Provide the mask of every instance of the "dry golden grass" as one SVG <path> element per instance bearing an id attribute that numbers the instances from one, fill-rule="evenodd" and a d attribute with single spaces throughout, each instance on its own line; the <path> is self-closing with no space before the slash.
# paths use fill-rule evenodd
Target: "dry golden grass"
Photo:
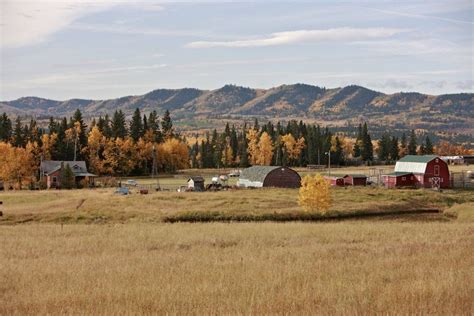
<path id="1" fill-rule="evenodd" d="M 0 227 L 0 314 L 150 314 L 154 313 L 185 314 L 414 314 L 473 315 L 474 253 L 474 230 L 472 224 L 456 222 L 404 223 L 389 221 L 351 221 L 334 223 L 151 224 L 103 225 L 71 225 L 37 224 Z"/>
<path id="2" fill-rule="evenodd" d="M 160 222 L 163 218 L 189 212 L 218 212 L 224 214 L 248 215 L 257 216 L 264 214 L 295 214 L 302 212 L 297 203 L 298 189 L 267 189 L 212 192 L 188 192 L 184 193 L 172 192 L 153 192 L 147 195 L 134 194 L 127 196 L 114 195 L 113 189 L 96 189 L 98 190 L 28 191 L 9 192 L 0 193 L 0 198 L 4 203 L 4 216 L 0 217 L 0 224 L 12 224 L 28 222 L 79 223 L 110 222 Z M 474 191 L 446 190 L 440 193 L 430 190 L 387 190 L 382 188 L 362 187 L 352 188 L 338 188 L 332 189 L 334 203 L 329 213 L 345 213 L 416 210 L 429 208 L 443 210 L 456 203 L 474 202 Z"/>

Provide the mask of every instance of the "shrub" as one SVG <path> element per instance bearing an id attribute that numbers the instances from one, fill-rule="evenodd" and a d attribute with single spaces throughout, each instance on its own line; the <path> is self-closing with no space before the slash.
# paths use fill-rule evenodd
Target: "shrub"
<path id="1" fill-rule="evenodd" d="M 299 197 L 298 204 L 307 212 L 318 212 L 325 215 L 327 211 L 331 205 L 332 201 L 331 199 L 330 184 L 319 174 L 312 176 L 306 176 L 302 179 L 301 186 L 299 192 Z"/>

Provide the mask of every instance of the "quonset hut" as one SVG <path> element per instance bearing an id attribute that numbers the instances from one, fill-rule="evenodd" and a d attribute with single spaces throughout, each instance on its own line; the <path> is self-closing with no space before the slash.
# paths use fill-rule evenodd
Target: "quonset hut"
<path id="1" fill-rule="evenodd" d="M 292 188 L 299 188 L 301 185 L 301 178 L 297 172 L 290 168 L 278 166 L 253 166 L 242 170 L 238 183 L 239 187 L 269 187 Z"/>

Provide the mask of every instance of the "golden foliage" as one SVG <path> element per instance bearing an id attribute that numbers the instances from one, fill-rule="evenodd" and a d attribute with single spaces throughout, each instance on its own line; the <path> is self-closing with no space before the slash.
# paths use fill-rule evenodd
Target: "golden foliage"
<path id="1" fill-rule="evenodd" d="M 29 178 L 33 176 L 36 170 L 36 165 L 32 153 L 27 149 L 19 147 L 14 147 L 10 144 L 4 142 L 0 142 L 0 178 L 4 181 L 13 181 L 17 183 L 20 188 L 24 178 Z"/>
<path id="2" fill-rule="evenodd" d="M 188 157 L 188 146 L 184 143 L 177 139 L 173 138 L 167 138 L 166 141 L 158 146 L 158 156 L 157 158 L 158 164 L 168 171 L 175 171 L 175 170 L 187 168 L 189 164 Z"/>
<path id="3" fill-rule="evenodd" d="M 469 154 L 469 150 L 465 148 L 461 145 L 454 145 L 452 144 L 447 141 L 442 141 L 434 148 L 434 152 L 438 155 L 443 156 L 460 155 L 464 155 Z"/>
<path id="4" fill-rule="evenodd" d="M 298 203 L 305 211 L 310 212 L 317 212 L 325 214 L 331 205 L 332 203 L 330 188 L 330 184 L 319 174 L 312 176 L 306 176 L 302 179 L 301 186 L 299 193 L 299 198 Z"/>
<path id="5" fill-rule="evenodd" d="M 258 145 L 258 155 L 256 158 L 256 164 L 261 165 L 267 165 L 267 166 L 271 164 L 273 155 L 273 143 L 270 136 L 269 136 L 267 132 L 263 132 L 260 137 Z"/>
<path id="6" fill-rule="evenodd" d="M 305 139 L 301 136 L 297 141 L 293 136 L 291 133 L 281 136 L 281 140 L 284 146 L 284 148 L 290 160 L 293 160 L 298 159 L 302 150 L 305 146 Z"/>
<path id="7" fill-rule="evenodd" d="M 254 129 L 248 129 L 246 137 L 247 137 L 248 145 L 248 149 L 249 163 L 252 165 L 257 164 L 257 160 L 259 155 L 258 140 L 259 142 L 258 131 Z"/>
<path id="8" fill-rule="evenodd" d="M 88 138 L 88 145 L 86 150 L 89 160 L 89 164 L 91 171 L 99 175 L 104 172 L 104 160 L 100 156 L 101 152 L 103 151 L 106 144 L 106 139 L 104 135 L 100 131 L 97 126 L 94 126 L 90 132 Z"/>

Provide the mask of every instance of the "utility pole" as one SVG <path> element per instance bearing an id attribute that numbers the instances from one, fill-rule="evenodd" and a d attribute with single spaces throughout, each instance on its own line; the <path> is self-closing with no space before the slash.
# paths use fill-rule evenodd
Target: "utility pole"
<path id="1" fill-rule="evenodd" d="M 330 176 L 331 172 L 331 161 L 330 150 L 327 152 L 324 153 L 328 156 L 328 176 Z"/>

